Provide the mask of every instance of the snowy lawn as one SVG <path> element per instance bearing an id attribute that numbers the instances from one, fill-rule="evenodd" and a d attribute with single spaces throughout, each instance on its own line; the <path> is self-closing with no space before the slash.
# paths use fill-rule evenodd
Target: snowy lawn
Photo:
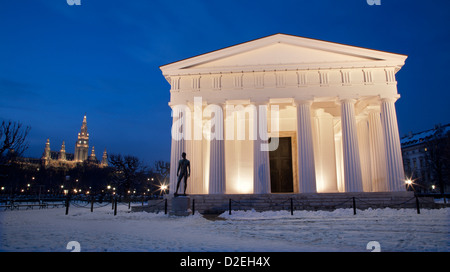
<path id="1" fill-rule="evenodd" d="M 288 211 L 271 212 L 233 211 L 231 217 L 227 212 L 221 215 L 218 220 L 209 220 L 198 214 L 186 217 L 178 217 L 142 212 L 130 213 L 126 206 L 120 206 L 116 217 L 109 206 L 94 209 L 92 214 L 88 208 L 77 208 L 72 206 L 66 216 L 64 208 L 0 211 L 0 251 L 70 251 L 65 248 L 70 241 L 77 241 L 81 247 L 81 251 L 155 251 L 159 252 L 174 251 L 223 251 L 259 251 L 263 252 L 284 251 L 292 252 L 299 251 L 367 251 L 366 246 L 371 241 L 377 241 L 383 251 L 435 251 L 448 252 L 450 248 L 450 208 L 431 210 L 422 209 L 421 214 L 417 214 L 415 209 L 406 209 L 398 210 L 392 209 L 358 210 L 355 216 L 352 209 L 340 209 L 332 212 L 320 211 L 315 212 L 295 211 L 292 217 Z"/>

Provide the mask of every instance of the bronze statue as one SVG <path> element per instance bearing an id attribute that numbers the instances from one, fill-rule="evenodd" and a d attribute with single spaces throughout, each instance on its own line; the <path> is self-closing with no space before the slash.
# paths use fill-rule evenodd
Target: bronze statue
<path id="1" fill-rule="evenodd" d="M 178 196 L 178 191 L 180 183 L 183 177 L 184 179 L 184 194 L 182 195 L 186 195 L 187 181 L 187 180 L 190 175 L 190 161 L 186 159 L 186 154 L 184 151 L 182 154 L 182 159 L 180 160 L 179 161 L 177 172 L 178 179 L 177 186 L 176 190 L 174 194 L 176 196 Z"/>

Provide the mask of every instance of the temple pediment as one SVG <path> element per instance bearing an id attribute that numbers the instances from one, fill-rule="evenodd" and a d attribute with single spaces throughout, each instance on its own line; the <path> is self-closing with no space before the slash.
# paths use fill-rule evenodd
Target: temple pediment
<path id="1" fill-rule="evenodd" d="M 319 49 L 304 47 L 283 43 L 279 43 L 273 44 L 254 49 L 249 51 L 209 61 L 188 67 L 184 68 L 212 68 L 238 66 L 252 66 L 283 65 L 306 64 L 348 62 L 375 60 L 375 59 L 362 56 L 357 56 L 333 52 Z"/>
<path id="2" fill-rule="evenodd" d="M 213 73 L 251 71 L 287 70 L 310 69 L 334 69 L 364 67 L 395 67 L 399 69 L 403 66 L 406 56 L 392 53 L 318 40 L 283 34 L 273 35 L 222 49 L 162 66 L 160 67 L 164 75 L 171 75 Z"/>

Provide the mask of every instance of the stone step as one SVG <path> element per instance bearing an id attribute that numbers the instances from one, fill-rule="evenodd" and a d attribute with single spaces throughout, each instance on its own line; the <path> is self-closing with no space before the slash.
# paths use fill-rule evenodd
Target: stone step
<path id="1" fill-rule="evenodd" d="M 416 208 L 416 200 L 413 192 L 376 192 L 372 193 L 325 193 L 293 194 L 281 194 L 247 195 L 241 194 L 205 195 L 189 195 L 190 202 L 190 207 L 196 212 L 205 214 L 212 213 L 221 213 L 228 210 L 231 198 L 231 210 L 249 210 L 253 209 L 257 211 L 282 210 L 291 210 L 291 198 L 294 210 L 332 210 L 340 208 L 353 208 L 353 198 L 355 198 L 356 209 L 379 208 Z M 153 206 L 132 207 L 132 211 L 144 211 L 153 212 L 164 211 L 164 204 Z M 426 198 L 420 197 L 419 202 L 421 208 L 436 208 L 440 205 L 435 204 L 433 198 Z M 167 210 L 172 211 L 171 203 L 174 196 L 166 195 L 167 203 Z"/>

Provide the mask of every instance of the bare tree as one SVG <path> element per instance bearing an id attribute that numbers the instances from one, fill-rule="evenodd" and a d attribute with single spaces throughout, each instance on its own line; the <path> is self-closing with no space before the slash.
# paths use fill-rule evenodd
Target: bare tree
<path id="1" fill-rule="evenodd" d="M 26 141 L 26 138 L 31 128 L 29 126 L 25 127 L 19 122 L 6 121 L 2 121 L 0 128 L 0 158 L 4 158 L 8 152 L 14 152 L 15 156 L 20 156 L 28 149 L 29 145 Z"/>
<path id="2" fill-rule="evenodd" d="M 131 188 L 136 186 L 143 180 L 144 176 L 145 167 L 140 159 L 134 156 L 129 155 L 123 156 L 119 154 L 111 154 L 109 157 L 110 166 L 114 168 L 113 175 L 113 181 L 121 192 L 125 194 L 132 189 Z"/>
<path id="3" fill-rule="evenodd" d="M 161 161 L 161 160 L 155 162 L 155 170 L 157 182 L 160 184 L 155 184 L 155 185 L 161 193 L 168 189 L 169 183 L 170 168 L 170 164 L 169 162 Z"/>
<path id="4" fill-rule="evenodd" d="M 162 182 L 167 181 L 165 180 L 169 177 L 170 171 L 170 163 L 168 162 L 162 161 L 159 161 L 155 162 L 155 171 L 159 176 Z"/>

